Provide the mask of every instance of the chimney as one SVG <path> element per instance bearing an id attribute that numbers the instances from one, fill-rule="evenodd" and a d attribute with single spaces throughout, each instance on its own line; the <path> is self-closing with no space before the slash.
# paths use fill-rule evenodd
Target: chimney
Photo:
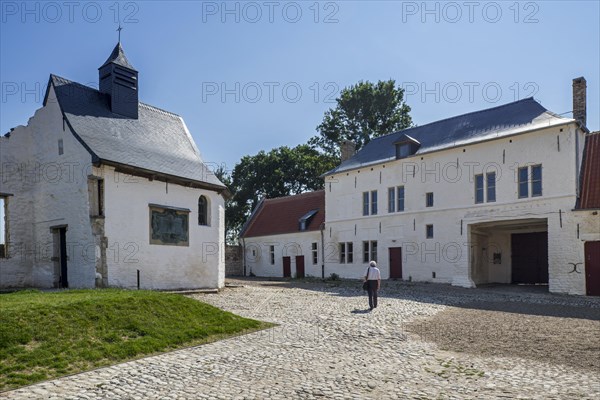
<path id="1" fill-rule="evenodd" d="M 128 61 L 119 42 L 107 60 L 99 69 L 99 88 L 100 92 L 108 95 L 110 108 L 113 113 L 119 114 L 125 117 L 136 119 L 138 118 L 138 73 Z"/>
<path id="2" fill-rule="evenodd" d="M 341 162 L 343 162 L 351 158 L 356 152 L 356 146 L 354 142 L 349 140 L 343 140 L 340 145 L 341 158 Z"/>
<path id="3" fill-rule="evenodd" d="M 586 126 L 586 81 L 584 77 L 581 77 L 573 79 L 573 118 L 578 121 L 584 126 Z"/>

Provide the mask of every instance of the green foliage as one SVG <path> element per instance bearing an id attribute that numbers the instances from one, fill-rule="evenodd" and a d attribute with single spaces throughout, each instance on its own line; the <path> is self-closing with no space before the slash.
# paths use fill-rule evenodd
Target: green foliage
<path id="1" fill-rule="evenodd" d="M 356 143 L 358 150 L 370 141 L 373 137 L 377 137 L 410 127 L 413 123 L 409 113 L 411 108 L 403 101 L 404 91 L 400 86 L 396 87 L 395 81 L 391 79 L 387 81 L 378 81 L 376 85 L 368 81 L 359 83 L 342 90 L 338 99 L 336 108 L 326 111 L 322 123 L 317 127 L 318 135 L 310 139 L 309 144 L 321 149 L 327 154 L 339 157 L 339 143 L 344 140 L 350 140 Z"/>
<path id="2" fill-rule="evenodd" d="M 226 206 L 226 226 L 228 243 L 237 235 L 252 211 L 263 197 L 270 198 L 287 196 L 322 189 L 324 185 L 321 175 L 334 167 L 338 163 L 336 158 L 322 154 L 308 145 L 300 145 L 293 148 L 285 146 L 273 149 L 269 152 L 261 151 L 257 155 L 243 157 L 232 172 L 230 189 L 233 193 L 233 197 Z"/>
<path id="3" fill-rule="evenodd" d="M 48 293 L 26 291 L 0 295 L 0 391 L 67 374 L 75 373 L 170 349 L 209 342 L 246 331 L 265 328 L 268 324 L 240 317 L 209 305 L 180 295 L 146 291 L 110 290 L 83 290 Z"/>

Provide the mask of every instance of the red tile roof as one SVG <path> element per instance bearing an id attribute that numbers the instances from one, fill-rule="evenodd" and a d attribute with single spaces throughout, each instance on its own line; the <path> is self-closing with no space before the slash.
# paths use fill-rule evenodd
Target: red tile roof
<path id="1" fill-rule="evenodd" d="M 241 235 L 243 237 L 251 237 L 300 232 L 300 219 L 309 212 L 315 210 L 319 210 L 309 221 L 305 231 L 314 231 L 319 230 L 321 225 L 325 220 L 325 192 L 323 190 L 292 196 L 270 199 L 266 199 L 259 204 L 247 223 Z"/>
<path id="2" fill-rule="evenodd" d="M 600 208 L 600 132 L 595 132 L 587 135 L 584 149 L 583 162 L 581 169 L 582 178 L 581 181 L 581 191 L 577 209 L 595 209 Z"/>

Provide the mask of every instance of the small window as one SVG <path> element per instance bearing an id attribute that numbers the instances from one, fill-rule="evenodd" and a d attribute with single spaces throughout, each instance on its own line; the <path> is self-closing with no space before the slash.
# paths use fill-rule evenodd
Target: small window
<path id="1" fill-rule="evenodd" d="M 318 262 L 318 249 L 317 242 L 313 242 L 311 245 L 312 255 L 312 262 L 313 264 L 317 264 Z"/>
<path id="2" fill-rule="evenodd" d="M 273 265 L 275 264 L 275 247 L 274 245 L 270 245 L 269 250 L 270 260 L 270 264 Z"/>
<path id="3" fill-rule="evenodd" d="M 518 169 L 518 196 L 519 198 L 523 198 L 528 197 L 528 167 L 522 167 Z"/>
<path id="4" fill-rule="evenodd" d="M 353 244 L 352 242 L 348 242 L 346 243 L 347 259 L 347 263 L 353 263 Z"/>
<path id="5" fill-rule="evenodd" d="M 371 215 L 377 215 L 378 211 L 377 202 L 377 191 L 375 190 L 376 191 L 371 191 Z"/>
<path id="6" fill-rule="evenodd" d="M 400 212 L 404 211 L 405 207 L 405 190 L 404 186 L 399 186 L 397 189 L 397 197 L 398 201 L 397 206 L 397 211 Z"/>
<path id="7" fill-rule="evenodd" d="M 428 192 L 427 194 L 426 192 L 426 207 L 433 207 L 434 201 L 434 197 L 432 192 Z"/>
<path id="8" fill-rule="evenodd" d="M 365 216 L 369 215 L 369 192 L 363 192 L 363 215 Z"/>
<path id="9" fill-rule="evenodd" d="M 405 143 L 401 144 L 397 144 L 396 147 L 396 157 L 397 159 L 401 158 L 405 158 L 409 156 L 410 156 L 411 151 L 411 147 L 409 143 Z"/>
<path id="10" fill-rule="evenodd" d="M 369 250 L 369 242 L 367 241 L 363 241 L 363 261 L 364 263 L 368 263 L 370 261 L 369 258 L 370 255 Z"/>
<path id="11" fill-rule="evenodd" d="M 0 196 L 0 258 L 8 258 L 8 234 L 7 211 L 8 200 L 7 196 Z"/>
<path id="12" fill-rule="evenodd" d="M 537 196 L 542 196 L 542 165 L 536 165 L 531 167 L 531 189 L 532 197 Z"/>
<path id="13" fill-rule="evenodd" d="M 426 224 L 426 238 L 428 238 L 429 239 L 434 237 L 434 233 L 433 226 L 432 224 L 428 224 L 427 226 Z"/>
<path id="14" fill-rule="evenodd" d="M 483 176 L 484 175 L 480 174 L 479 175 L 475 175 L 475 203 L 483 203 L 484 201 L 484 183 Z"/>
<path id="15" fill-rule="evenodd" d="M 63 139 L 59 139 L 58 142 L 58 153 L 59 155 L 63 155 L 64 153 L 64 148 Z"/>
<path id="16" fill-rule="evenodd" d="M 496 174 L 495 172 L 491 172 L 486 174 L 487 196 L 487 202 L 495 202 L 496 200 Z"/>
<path id="17" fill-rule="evenodd" d="M 396 195 L 396 189 L 392 187 L 393 188 L 388 188 L 388 212 L 391 213 L 395 212 L 395 208 L 396 202 L 395 197 L 396 199 L 395 193 Z"/>
<path id="18" fill-rule="evenodd" d="M 208 201 L 206 197 L 202 195 L 202 196 L 199 197 L 198 202 L 198 225 L 206 226 L 209 225 L 208 222 Z"/>

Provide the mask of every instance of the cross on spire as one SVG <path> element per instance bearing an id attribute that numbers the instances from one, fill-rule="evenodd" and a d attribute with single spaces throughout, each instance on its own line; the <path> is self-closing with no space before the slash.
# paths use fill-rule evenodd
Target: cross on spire
<path id="1" fill-rule="evenodd" d="M 121 38 L 121 32 L 123 28 L 122 28 L 120 24 L 119 25 L 118 29 L 117 27 L 118 35 L 118 41 L 120 44 Z"/>

